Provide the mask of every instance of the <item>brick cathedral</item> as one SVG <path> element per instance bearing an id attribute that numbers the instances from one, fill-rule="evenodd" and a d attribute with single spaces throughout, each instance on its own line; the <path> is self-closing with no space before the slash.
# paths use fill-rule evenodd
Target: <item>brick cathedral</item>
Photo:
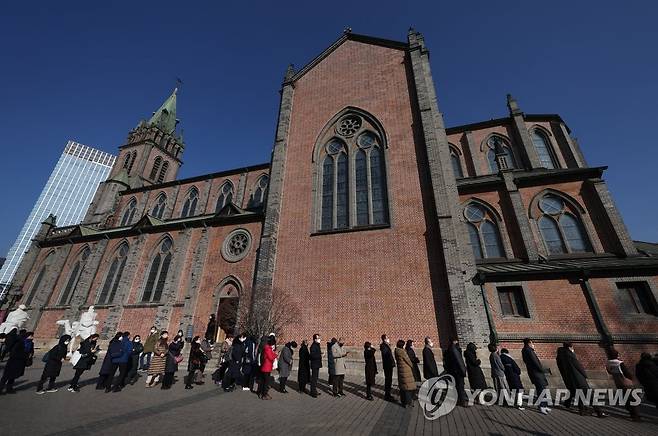
<path id="1" fill-rule="evenodd" d="M 555 349 L 562 341 L 573 341 L 587 366 L 603 368 L 605 344 L 613 344 L 628 360 L 658 347 L 658 251 L 654 245 L 633 242 L 602 176 L 606 167 L 589 167 L 563 119 L 556 114 L 526 114 L 508 95 L 508 117 L 445 128 L 435 92 L 428 51 L 421 34 L 410 29 L 406 43 L 346 33 L 302 69 L 289 68 L 283 81 L 271 162 L 184 179 L 176 178 L 186 146 L 176 131 L 176 92 L 148 119 L 130 131 L 108 180 L 102 183 L 82 224 L 57 228 L 55 219 L 46 220 L 22 263 L 10 292 L 27 305 L 37 338 L 54 338 L 58 333 L 56 320 L 77 318 L 92 304 L 98 313 L 100 332 L 106 337 L 118 330 L 146 333 L 150 326 L 204 334 L 208 316 L 225 306 L 252 309 L 266 304 L 280 291 L 299 309 L 298 322 L 286 328 L 284 337 L 299 340 L 318 331 L 323 337 L 342 336 L 356 348 L 365 341 L 377 342 L 380 334 L 419 341 L 429 334 L 445 346 L 450 336 L 457 335 L 463 346 L 471 340 L 481 346 L 493 340 L 517 351 L 524 336 L 535 338 L 540 356 L 553 360 Z"/>

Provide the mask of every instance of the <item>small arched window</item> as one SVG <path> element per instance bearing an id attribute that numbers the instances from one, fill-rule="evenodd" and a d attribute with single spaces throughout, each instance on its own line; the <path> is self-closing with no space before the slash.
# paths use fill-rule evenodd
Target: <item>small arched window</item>
<path id="1" fill-rule="evenodd" d="M 136 151 L 132 151 L 134 152 L 130 153 L 126 156 L 126 160 L 124 162 L 124 168 L 126 168 L 128 174 L 130 174 L 134 165 L 136 159 L 137 153 Z"/>
<path id="2" fill-rule="evenodd" d="M 182 210 L 181 217 L 184 218 L 196 215 L 195 214 L 198 201 L 198 191 L 194 186 L 189 192 L 186 199 Z"/>
<path id="3" fill-rule="evenodd" d="M 69 274 L 69 277 L 63 290 L 60 295 L 58 305 L 66 305 L 70 304 L 73 295 L 77 286 L 80 277 L 91 253 L 90 248 L 86 247 L 80 252 L 78 259 L 75 263 Z"/>
<path id="4" fill-rule="evenodd" d="M 489 164 L 490 170 L 494 174 L 501 170 L 516 168 L 516 162 L 511 147 L 507 141 L 500 136 L 494 135 L 489 138 L 486 143 L 487 149 L 487 160 Z M 501 164 L 499 164 L 498 156 L 500 157 Z M 502 163 L 502 168 L 500 167 Z"/>
<path id="5" fill-rule="evenodd" d="M 476 259 L 491 258 L 501 258 L 505 256 L 500 236 L 499 230 L 496 224 L 496 220 L 491 211 L 479 204 L 475 203 L 470 203 L 464 210 L 464 215 L 466 219 L 466 223 L 469 236 L 469 241 L 474 255 Z"/>
<path id="6" fill-rule="evenodd" d="M 347 204 L 348 202 L 348 191 L 349 183 L 347 148 L 344 142 L 334 138 L 327 143 L 325 147 L 326 155 L 323 162 L 322 169 L 322 216 L 321 220 L 322 224 L 322 230 L 327 230 L 345 228 L 349 225 Z M 362 165 L 365 166 L 365 153 L 361 153 Z M 362 175 L 366 171 L 362 169 Z"/>
<path id="7" fill-rule="evenodd" d="M 131 224 L 134 218 L 136 212 L 137 206 L 137 202 L 135 198 L 130 200 L 130 201 L 123 214 L 120 226 L 126 226 Z"/>
<path id="8" fill-rule="evenodd" d="M 450 146 L 450 156 L 453 172 L 456 178 L 463 178 L 464 176 L 460 156 L 458 151 L 454 148 Z"/>
<path id="9" fill-rule="evenodd" d="M 149 178 L 152 180 L 156 180 L 156 177 L 158 177 L 159 172 L 162 162 L 162 158 L 159 156 L 157 156 L 154 161 L 152 169 Z"/>
<path id="10" fill-rule="evenodd" d="M 166 208 L 167 198 L 165 194 L 164 193 L 160 193 L 157 198 L 154 206 L 152 210 L 152 216 L 153 216 L 161 220 L 163 216 Z"/>
<path id="11" fill-rule="evenodd" d="M 262 207 L 266 197 L 269 181 L 269 177 L 266 175 L 262 175 L 258 180 L 253 191 L 250 196 L 247 207 L 250 209 Z"/>
<path id="12" fill-rule="evenodd" d="M 24 304 L 29 307 L 32 302 L 34 298 L 39 292 L 39 288 L 47 271 L 49 266 L 52 259 L 53 251 L 51 251 L 46 257 L 43 262 L 42 266 L 38 274 L 34 280 L 31 286 Z"/>
<path id="13" fill-rule="evenodd" d="M 564 200 L 556 195 L 550 194 L 546 194 L 539 200 L 538 205 L 541 215 L 538 220 L 538 226 L 547 251 L 551 255 L 573 253 L 591 252 L 592 248 L 580 218 L 572 208 L 568 207 Z"/>
<path id="14" fill-rule="evenodd" d="M 219 191 L 219 197 L 218 195 L 215 211 L 217 214 L 223 207 L 232 202 L 233 198 L 233 185 L 227 180 L 221 187 Z"/>
<path id="15" fill-rule="evenodd" d="M 109 269 L 101 292 L 97 300 L 97 304 L 110 304 L 114 301 L 121 277 L 126 264 L 127 256 L 129 249 L 128 244 L 124 242 L 119 247 L 113 259 Z"/>
<path id="16" fill-rule="evenodd" d="M 542 132 L 536 128 L 532 132 L 532 141 L 535 148 L 538 154 L 539 159 L 542 166 L 549 169 L 553 169 L 557 168 L 557 161 L 553 149 L 550 144 L 548 137 Z"/>
<path id="17" fill-rule="evenodd" d="M 160 173 L 159 173 L 157 182 L 159 183 L 163 183 L 166 177 L 168 171 L 169 163 L 168 161 L 164 161 L 160 169 Z"/>
<path id="18" fill-rule="evenodd" d="M 162 240 L 152 261 L 146 281 L 144 291 L 142 297 L 142 302 L 158 302 L 161 300 L 172 258 L 172 241 L 167 237 Z"/>

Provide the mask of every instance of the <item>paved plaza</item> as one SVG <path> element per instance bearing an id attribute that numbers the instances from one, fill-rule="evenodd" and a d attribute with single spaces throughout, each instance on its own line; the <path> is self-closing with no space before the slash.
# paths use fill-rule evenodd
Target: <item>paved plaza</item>
<path id="1" fill-rule="evenodd" d="M 0 420 L 2 424 L 2 435 L 37 435 L 58 434 L 75 435 L 92 434 L 96 435 L 245 434 L 296 434 L 397 435 L 408 434 L 429 435 L 468 434 L 506 435 L 519 434 L 552 435 L 625 435 L 658 434 L 658 417 L 654 408 L 643 407 L 644 422 L 631 422 L 623 410 L 608 410 L 611 416 L 605 419 L 587 416 L 583 417 L 572 411 L 556 409 L 547 417 L 532 409 L 521 411 L 509 408 L 477 406 L 456 409 L 448 415 L 433 421 L 426 420 L 418 404 L 412 409 L 404 409 L 398 405 L 384 401 L 381 385 L 374 391 L 375 401 L 366 401 L 362 380 L 349 376 L 345 383 L 346 397 L 338 399 L 332 397 L 325 382 L 321 383 L 322 395 L 316 399 L 295 392 L 296 383 L 290 381 L 287 395 L 271 389 L 272 401 L 263 401 L 250 392 L 237 391 L 225 393 L 211 382 L 185 391 L 181 380 L 184 372 L 178 371 L 179 381 L 168 391 L 144 388 L 143 379 L 119 393 L 106 393 L 93 389 L 98 366 L 83 375 L 81 393 L 71 393 L 66 390 L 72 371 L 66 362 L 57 384 L 59 392 L 35 395 L 36 382 L 41 372 L 41 362 L 36 359 L 35 366 L 27 369 L 26 375 L 16 386 L 18 394 L 0 396 Z"/>

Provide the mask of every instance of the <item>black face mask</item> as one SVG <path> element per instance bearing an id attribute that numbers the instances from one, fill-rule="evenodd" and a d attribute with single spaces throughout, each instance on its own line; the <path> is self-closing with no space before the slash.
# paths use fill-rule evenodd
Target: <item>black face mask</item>
<path id="1" fill-rule="evenodd" d="M 341 347 L 345 344 L 343 343 L 339 343 L 339 347 L 340 345 Z"/>

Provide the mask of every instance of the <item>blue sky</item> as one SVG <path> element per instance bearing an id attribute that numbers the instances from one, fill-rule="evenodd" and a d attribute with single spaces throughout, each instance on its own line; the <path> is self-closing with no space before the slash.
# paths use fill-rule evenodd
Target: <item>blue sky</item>
<path id="1" fill-rule="evenodd" d="M 658 142 L 654 136 L 658 118 L 658 28 L 655 24 L 658 2 L 583 2 L 474 1 L 452 2 L 276 2 L 158 2 L 7 2 L 0 16 L 0 148 L 0 200 L 5 207 L 0 217 L 0 257 L 10 248 L 68 138 L 114 153 L 132 127 L 155 110 L 181 77 L 184 83 L 178 102 L 178 113 L 187 144 L 181 178 L 270 160 L 281 79 L 288 63 L 301 66 L 338 38 L 347 25 L 355 32 L 404 41 L 410 24 L 423 33 L 429 47 L 439 102 L 448 126 L 506 116 L 505 93 L 513 93 L 526 113 L 560 113 L 578 138 L 590 165 L 610 165 L 605 177 L 634 239 L 658 241 L 655 170 L 658 159 Z"/>

